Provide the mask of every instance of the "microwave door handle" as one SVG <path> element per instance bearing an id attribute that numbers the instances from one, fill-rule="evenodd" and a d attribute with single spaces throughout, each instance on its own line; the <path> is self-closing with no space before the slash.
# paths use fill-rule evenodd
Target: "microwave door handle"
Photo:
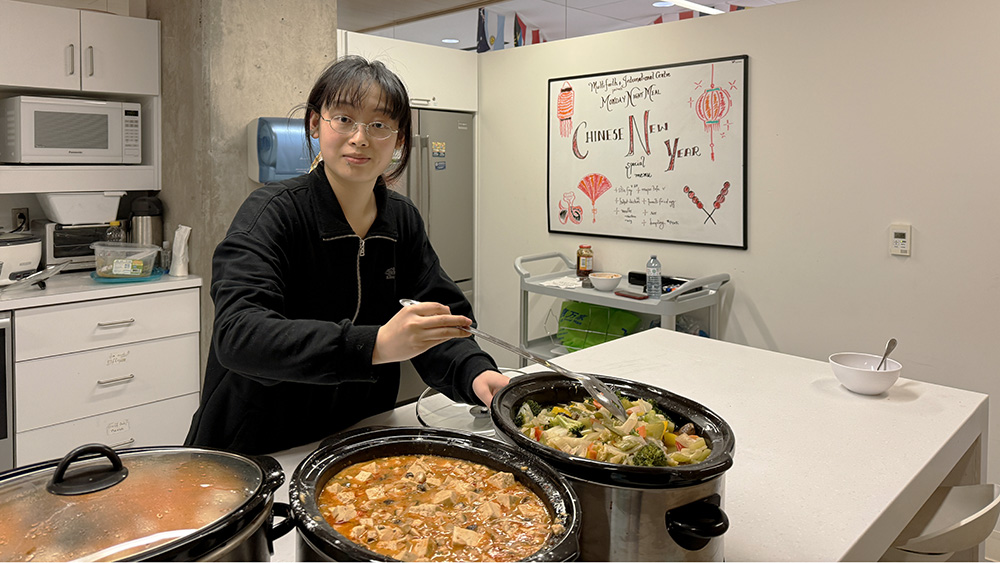
<path id="1" fill-rule="evenodd" d="M 65 51 L 66 55 L 66 67 L 67 75 L 71 76 L 75 74 L 75 45 L 71 43 L 67 47 Z"/>
<path id="2" fill-rule="evenodd" d="M 89 67 L 89 72 L 88 76 L 94 76 L 94 50 L 93 46 L 88 46 L 87 51 L 88 51 Z"/>

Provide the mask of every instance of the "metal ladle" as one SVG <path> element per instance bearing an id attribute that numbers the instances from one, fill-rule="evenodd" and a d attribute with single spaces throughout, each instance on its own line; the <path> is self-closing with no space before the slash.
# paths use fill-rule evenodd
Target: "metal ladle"
<path id="1" fill-rule="evenodd" d="M 878 364 L 876 371 L 881 371 L 887 359 L 889 354 L 896 348 L 897 342 L 895 338 L 890 338 L 887 342 L 884 353 L 879 364 Z"/>
<path id="2" fill-rule="evenodd" d="M 620 400 L 603 382 L 592 376 L 571 371 L 551 362 L 520 347 L 507 342 L 473 327 L 458 327 L 470 333 L 532 362 L 548 368 L 566 377 L 577 380 L 597 403 L 609 410 L 613 416 L 623 421 L 627 420 L 628 416 Z M 406 306 L 419 304 L 420 302 L 408 299 L 400 300 L 401 305 Z"/>

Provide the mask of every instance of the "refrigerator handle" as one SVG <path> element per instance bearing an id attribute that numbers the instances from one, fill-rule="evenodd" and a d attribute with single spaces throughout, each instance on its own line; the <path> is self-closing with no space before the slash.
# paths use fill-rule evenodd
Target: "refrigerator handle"
<path id="1" fill-rule="evenodd" d="M 419 190 L 421 202 L 417 205 L 422 213 L 429 237 L 430 236 L 431 224 L 430 177 L 431 154 L 429 140 L 429 135 L 424 135 L 419 137 L 420 153 L 420 167 Z"/>
<path id="2" fill-rule="evenodd" d="M 407 195 L 419 209 L 421 204 L 418 199 L 419 189 L 419 183 L 421 176 L 421 166 L 419 140 L 419 135 L 413 135 L 411 139 L 411 147 L 410 164 L 407 170 Z"/>

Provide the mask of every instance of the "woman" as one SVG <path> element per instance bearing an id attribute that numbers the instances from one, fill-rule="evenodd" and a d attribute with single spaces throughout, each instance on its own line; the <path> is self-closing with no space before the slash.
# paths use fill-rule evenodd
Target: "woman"
<path id="1" fill-rule="evenodd" d="M 393 408 L 399 384 L 399 363 L 410 358 L 426 383 L 457 401 L 488 404 L 496 391 L 508 382 L 491 358 L 460 328 L 472 325 L 471 305 L 443 270 L 429 241 L 421 218 L 411 201 L 385 186 L 404 172 L 410 151 L 411 123 L 408 96 L 401 80 L 380 63 L 349 56 L 327 67 L 310 92 L 305 117 L 307 136 L 319 139 L 321 161 L 309 174 L 257 189 L 242 205 L 214 256 L 211 291 L 216 314 L 203 391 L 186 443 L 253 454 L 274 452 L 318 440 L 363 418 Z M 421 301 L 420 305 L 401 307 L 402 297 Z M 395 151 L 400 151 L 399 163 L 388 172 Z"/>

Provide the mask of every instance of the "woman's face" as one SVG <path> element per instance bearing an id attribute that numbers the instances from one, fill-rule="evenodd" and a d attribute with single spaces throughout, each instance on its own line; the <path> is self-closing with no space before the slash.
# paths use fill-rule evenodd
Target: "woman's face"
<path id="1" fill-rule="evenodd" d="M 319 115 L 313 113 L 311 128 L 314 137 L 318 138 L 327 176 L 332 186 L 353 189 L 371 190 L 378 176 L 384 172 L 390 164 L 394 150 L 403 144 L 395 131 L 383 139 L 376 139 L 371 132 L 376 132 L 376 126 L 367 127 L 361 124 L 380 123 L 392 130 L 397 130 L 400 125 L 390 118 L 384 106 L 380 105 L 381 91 L 376 85 L 365 94 L 360 107 L 343 103 L 325 107 Z M 335 130 L 333 126 L 350 127 L 343 124 L 353 121 L 356 127 L 351 133 L 342 133 Z"/>

